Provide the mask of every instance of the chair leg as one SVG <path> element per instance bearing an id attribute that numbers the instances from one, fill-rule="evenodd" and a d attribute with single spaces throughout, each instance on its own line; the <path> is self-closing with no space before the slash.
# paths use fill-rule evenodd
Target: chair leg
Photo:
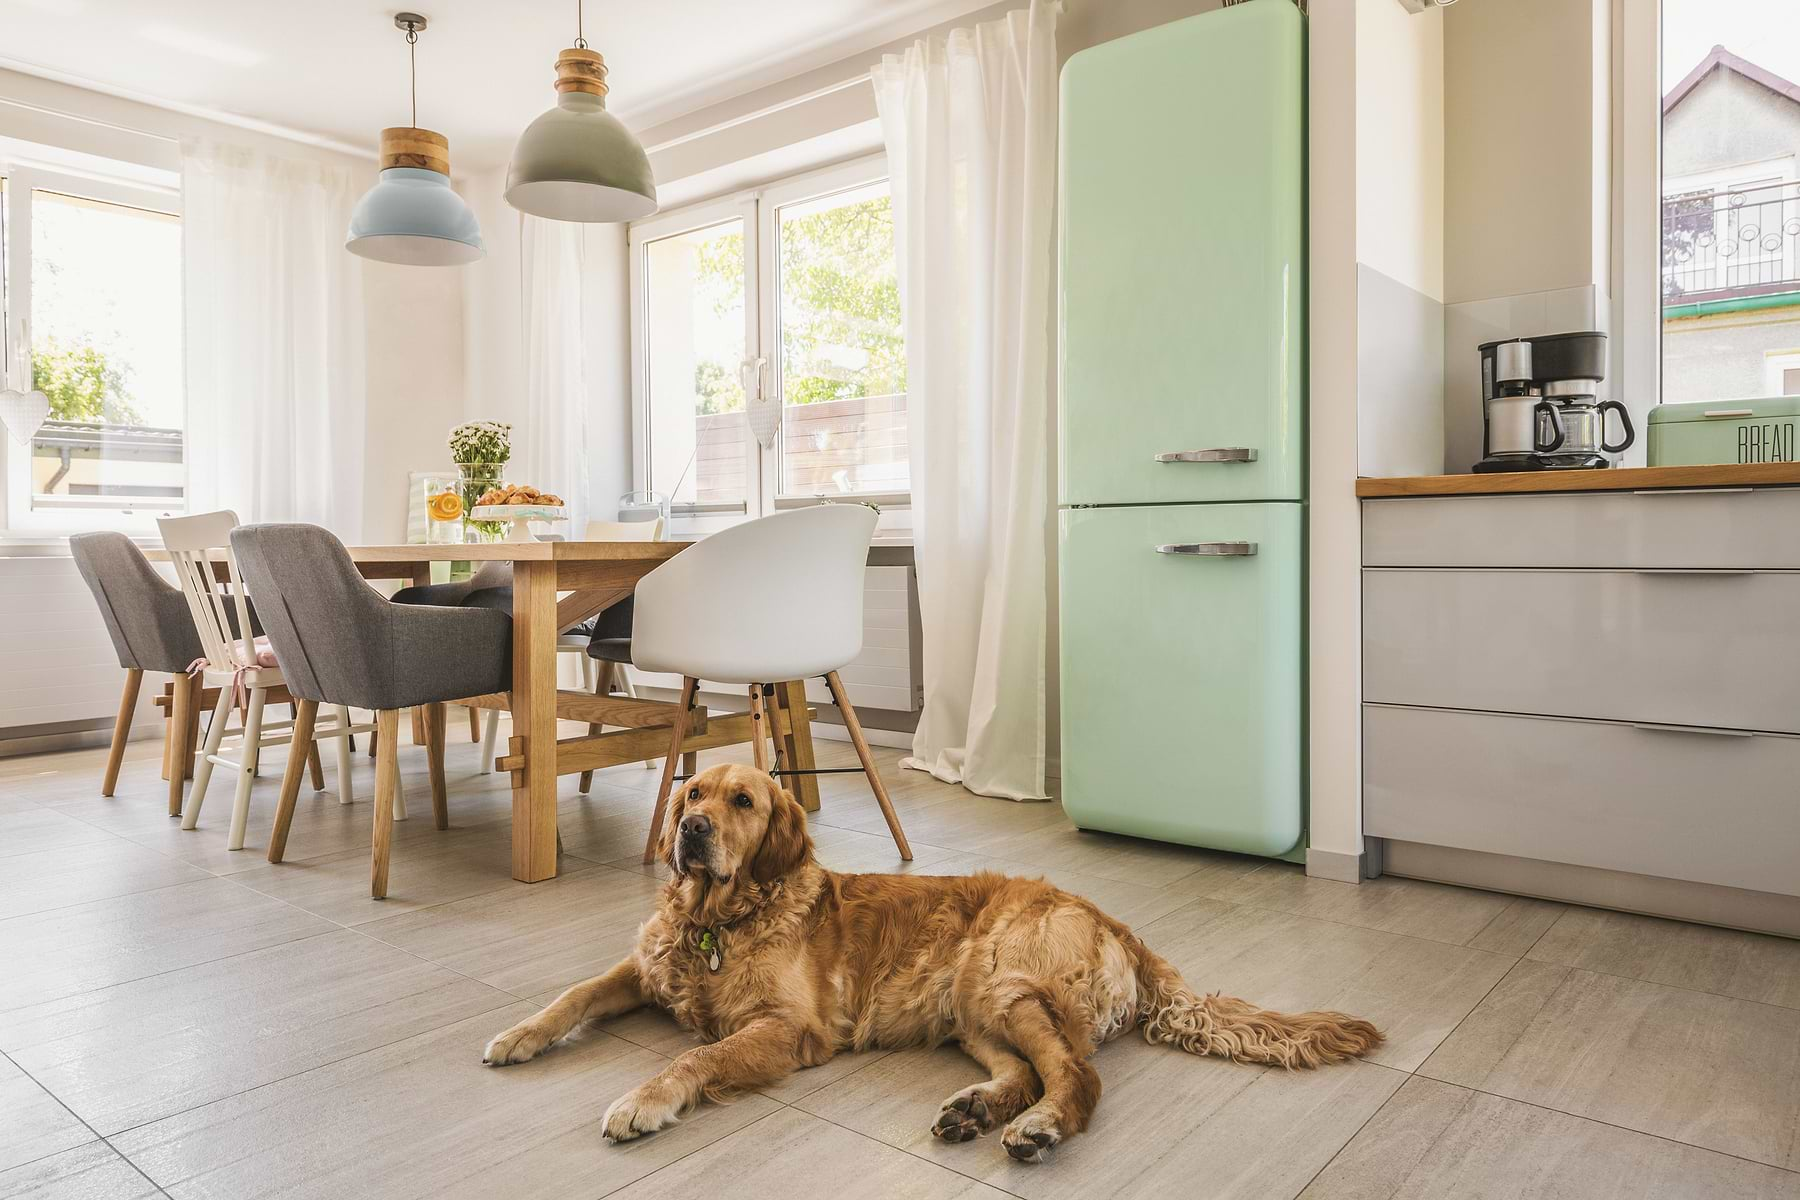
<path id="1" fill-rule="evenodd" d="M 197 751 L 201 742 L 200 721 L 204 698 L 205 685 L 202 677 L 192 677 L 188 680 L 191 691 L 187 708 L 187 721 L 182 742 L 183 751 L 181 755 L 184 779 L 190 780 L 195 776 Z"/>
<path id="2" fill-rule="evenodd" d="M 425 735 L 423 715 L 423 706 L 416 706 L 410 710 L 411 716 L 411 740 L 413 745 L 425 745 Z"/>
<path id="3" fill-rule="evenodd" d="M 753 761 L 757 771 L 765 773 L 769 770 L 768 718 L 765 710 L 762 684 L 751 684 L 748 689 L 750 704 Z"/>
<path id="4" fill-rule="evenodd" d="M 394 709 L 376 713 L 377 730 L 374 740 L 380 744 L 377 754 L 376 789 L 374 804 L 370 886 L 372 899 L 384 899 L 387 893 L 390 853 L 393 833 L 394 809 L 399 788 L 399 771 L 397 757 L 400 713 Z"/>
<path id="5" fill-rule="evenodd" d="M 105 798 L 113 796 L 139 694 L 143 671 L 137 668 L 127 668 L 119 712 L 117 716 L 104 775 L 101 793 Z"/>
<path id="6" fill-rule="evenodd" d="M 481 716 L 482 710 L 469 705 L 466 709 L 471 743 L 479 743 L 483 736 Z"/>
<path id="7" fill-rule="evenodd" d="M 493 774 L 496 754 L 497 736 L 500 713 L 498 709 L 488 709 L 485 716 L 485 729 L 482 739 L 481 774 Z"/>
<path id="8" fill-rule="evenodd" d="M 906 837 L 883 784 L 853 707 L 850 703 L 837 671 L 832 671 L 824 677 L 838 707 L 882 813 L 904 861 L 910 861 L 912 857 Z"/>
<path id="9" fill-rule="evenodd" d="M 174 683 L 164 683 L 162 694 L 165 702 L 162 708 L 164 722 L 161 779 L 166 782 L 169 777 L 174 750 L 173 695 Z"/>
<path id="10" fill-rule="evenodd" d="M 207 738 L 199 757 L 182 816 L 182 829 L 189 830 L 196 829 L 198 816 L 213 770 L 213 756 L 218 754 L 226 729 L 233 699 L 231 688 L 221 688 L 214 714 L 208 727 Z"/>
<path id="11" fill-rule="evenodd" d="M 696 677 L 684 677 L 680 695 L 672 721 L 670 751 L 665 760 L 643 858 L 645 865 L 654 862 L 678 761 L 681 757 L 681 746 L 685 739 L 689 711 L 693 704 L 698 682 Z"/>
<path id="12" fill-rule="evenodd" d="M 293 705 L 294 720 L 290 750 L 281 785 L 281 789 L 267 853 L 269 863 L 281 863 L 299 792 L 303 756 L 296 750 L 303 743 L 314 752 L 308 756 L 312 763 L 317 763 L 316 744 L 313 740 L 318 707 L 315 701 L 297 700 Z"/>
<path id="13" fill-rule="evenodd" d="M 597 673 L 592 670 L 594 661 L 590 658 L 585 660 L 584 675 L 588 677 L 589 686 L 596 696 L 610 696 L 615 670 L 615 664 L 609 661 L 599 662 Z M 590 770 L 579 773 L 578 793 L 584 795 L 589 793 L 594 772 Z M 589 723 L 588 734 L 594 735 L 604 731 L 604 725 L 597 723 Z"/>
<path id="14" fill-rule="evenodd" d="M 354 751 L 354 738 L 347 734 L 335 740 L 337 759 L 337 779 L 340 806 L 354 803 L 352 775 L 352 755 Z M 334 709 L 341 729 L 349 729 L 352 724 L 350 710 L 347 706 L 337 705 Z"/>
<path id="15" fill-rule="evenodd" d="M 244 721 L 237 786 L 228 840 L 228 850 L 242 850 L 247 828 L 251 793 L 262 735 L 263 714 L 267 688 L 252 688 Z"/>
<path id="16" fill-rule="evenodd" d="M 306 742 L 307 765 L 314 791 L 321 791 L 325 788 L 321 756 L 317 743 L 309 737 Z M 294 720 L 298 721 L 301 701 L 296 700 L 290 706 Z M 290 744 L 290 757 L 295 746 L 299 745 L 299 739 L 295 738 Z M 315 724 L 317 707 L 315 702 Z"/>
<path id="17" fill-rule="evenodd" d="M 191 726 L 189 709 L 195 702 L 197 680 L 185 675 L 175 677 L 171 707 L 171 727 L 173 739 L 169 776 L 168 810 L 170 816 L 177 816 L 183 813 L 183 787 L 188 777 L 189 743 L 186 732 Z"/>
<path id="18" fill-rule="evenodd" d="M 637 699 L 638 695 L 631 677 L 630 668 L 620 663 L 616 668 L 615 677 L 620 693 L 629 699 Z M 645 770 L 657 769 L 660 765 L 660 761 L 653 759 L 646 759 L 642 765 Z"/>
<path id="19" fill-rule="evenodd" d="M 445 703 L 439 702 L 423 706 L 423 718 L 435 828 L 445 830 L 449 829 L 444 763 L 447 712 Z"/>

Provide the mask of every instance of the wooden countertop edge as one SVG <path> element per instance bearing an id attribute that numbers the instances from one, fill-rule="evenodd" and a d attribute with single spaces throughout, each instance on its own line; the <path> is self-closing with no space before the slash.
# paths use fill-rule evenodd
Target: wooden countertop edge
<path id="1" fill-rule="evenodd" d="M 1377 478 L 1358 478 L 1355 491 L 1358 498 L 1396 498 L 1403 497 L 1586 492 L 1656 489 L 1800 486 L 1800 463 L 1762 463 L 1677 466 Z"/>

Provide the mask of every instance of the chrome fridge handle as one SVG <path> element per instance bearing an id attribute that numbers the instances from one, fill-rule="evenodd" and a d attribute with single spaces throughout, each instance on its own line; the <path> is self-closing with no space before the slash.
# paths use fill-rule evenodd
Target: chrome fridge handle
<path id="1" fill-rule="evenodd" d="M 1223 541 L 1219 542 L 1175 543 L 1157 545 L 1155 549 L 1158 554 L 1171 555 L 1212 557 L 1254 556 L 1257 552 L 1257 543 L 1242 541 Z"/>
<path id="2" fill-rule="evenodd" d="M 1257 449 L 1242 447 L 1221 447 L 1186 451 L 1157 453 L 1152 460 L 1158 463 L 1239 463 L 1256 461 L 1258 457 Z"/>

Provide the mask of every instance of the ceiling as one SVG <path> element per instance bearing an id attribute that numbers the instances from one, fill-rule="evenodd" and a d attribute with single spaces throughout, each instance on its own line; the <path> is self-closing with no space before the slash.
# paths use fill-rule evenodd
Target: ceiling
<path id="1" fill-rule="evenodd" d="M 263 122 L 372 151 L 380 127 L 409 123 L 406 46 L 392 19 L 400 5 L 356 0 L 0 0 L 0 65 L 184 110 Z M 987 5 L 987 0 L 586 0 L 584 28 L 589 42 L 609 63 L 613 110 L 638 129 L 862 51 Z M 414 8 L 430 20 L 419 41 L 418 124 L 446 134 L 458 172 L 504 163 L 520 128 L 553 102 L 553 58 L 575 36 L 576 0 L 419 0 Z"/>

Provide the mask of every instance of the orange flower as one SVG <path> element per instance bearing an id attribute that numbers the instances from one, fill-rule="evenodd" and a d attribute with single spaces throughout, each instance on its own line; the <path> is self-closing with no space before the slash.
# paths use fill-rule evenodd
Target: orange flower
<path id="1" fill-rule="evenodd" d="M 430 498 L 428 510 L 432 519 L 440 521 L 455 521 L 463 515 L 463 506 L 460 496 L 454 491 L 446 491 Z"/>

